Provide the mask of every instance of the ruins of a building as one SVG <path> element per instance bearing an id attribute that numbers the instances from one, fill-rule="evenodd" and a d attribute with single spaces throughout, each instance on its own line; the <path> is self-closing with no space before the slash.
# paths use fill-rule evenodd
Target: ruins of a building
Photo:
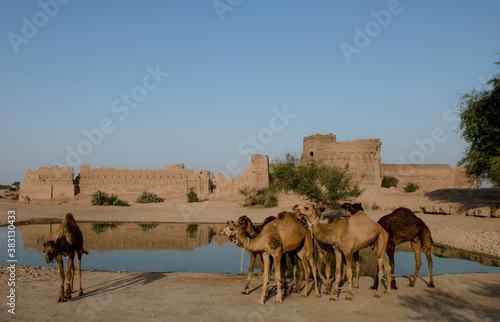
<path id="1" fill-rule="evenodd" d="M 37 170 L 27 170 L 23 185 L 20 187 L 19 200 L 23 201 L 24 196 L 28 196 L 32 200 L 53 200 L 70 199 L 76 196 L 90 196 L 93 192 L 100 190 L 109 194 L 122 195 L 139 194 L 145 190 L 164 196 L 181 196 L 193 188 L 200 197 L 205 197 L 212 194 L 216 196 L 227 197 L 237 197 L 241 189 L 257 189 L 269 185 L 269 164 L 267 155 L 252 155 L 249 169 L 234 178 L 225 178 L 219 172 L 216 178 L 209 170 L 199 170 L 185 169 L 184 164 L 168 165 L 164 169 L 142 170 L 117 169 L 108 167 L 104 167 L 93 169 L 87 164 L 82 165 L 80 173 L 75 179 L 72 167 L 43 167 Z"/>
<path id="2" fill-rule="evenodd" d="M 118 169 L 105 167 L 91 169 L 89 165 L 82 165 L 80 174 L 74 179 L 73 167 L 43 167 L 33 171 L 28 169 L 19 193 L 21 202 L 24 196 L 28 196 L 32 200 L 70 199 L 76 196 L 88 196 L 97 190 L 117 195 L 130 194 L 139 194 L 145 190 L 153 192 L 161 196 L 179 196 L 185 194 L 193 187 L 202 198 L 211 195 L 215 197 L 238 197 L 240 189 L 258 189 L 269 185 L 269 161 L 267 155 L 252 155 L 249 168 L 234 178 L 224 178 L 219 172 L 216 177 L 211 171 L 185 169 L 183 164 L 166 166 L 165 169 L 143 170 Z M 399 180 L 398 190 L 402 190 L 407 183 L 412 182 L 420 185 L 420 191 L 428 191 L 447 188 L 479 188 L 481 183 L 477 180 L 471 182 L 462 169 L 443 164 L 382 164 L 380 155 L 381 139 L 362 139 L 350 141 L 337 142 L 336 136 L 330 133 L 326 135 L 317 134 L 303 138 L 303 151 L 300 163 L 304 164 L 311 160 L 315 160 L 342 167 L 349 166 L 349 171 L 354 174 L 354 178 L 365 191 L 376 191 L 381 188 L 383 176 L 393 176 Z"/>

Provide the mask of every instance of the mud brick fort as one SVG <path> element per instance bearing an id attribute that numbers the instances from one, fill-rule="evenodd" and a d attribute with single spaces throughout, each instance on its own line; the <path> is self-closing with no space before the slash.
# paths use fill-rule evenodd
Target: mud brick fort
<path id="1" fill-rule="evenodd" d="M 72 167 L 42 167 L 37 170 L 27 170 L 20 191 L 20 203 L 26 195 L 32 200 L 66 200 L 78 197 L 86 197 L 98 190 L 117 195 L 138 195 L 145 190 L 153 192 L 163 197 L 182 196 L 193 187 L 200 197 L 227 198 L 237 197 L 241 189 L 257 189 L 269 185 L 269 156 L 254 154 L 251 159 L 249 168 L 234 178 L 224 178 L 220 172 L 216 176 L 208 170 L 199 170 L 185 169 L 184 164 L 168 165 L 163 169 L 141 170 L 118 169 L 107 167 L 93 169 L 87 164 L 82 165 L 80 173 L 75 177 Z M 380 155 L 381 139 L 362 139 L 350 141 L 337 142 L 336 136 L 330 133 L 326 135 L 317 134 L 303 138 L 303 152 L 300 159 L 301 164 L 314 160 L 343 167 L 347 165 L 362 188 L 368 191 L 379 191 L 383 176 L 393 176 L 399 180 L 398 190 L 400 190 L 409 182 L 417 183 L 420 187 L 420 191 L 429 191 L 448 188 L 480 188 L 480 183 L 467 178 L 463 169 L 443 164 L 382 164 Z"/>

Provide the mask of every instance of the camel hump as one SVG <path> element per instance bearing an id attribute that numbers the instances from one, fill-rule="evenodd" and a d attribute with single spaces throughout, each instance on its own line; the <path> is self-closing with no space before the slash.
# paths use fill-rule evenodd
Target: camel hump
<path id="1" fill-rule="evenodd" d="M 72 213 L 67 213 L 65 216 L 64 220 L 62 221 L 65 222 L 72 222 L 72 221 L 74 222 L 75 220 Z"/>

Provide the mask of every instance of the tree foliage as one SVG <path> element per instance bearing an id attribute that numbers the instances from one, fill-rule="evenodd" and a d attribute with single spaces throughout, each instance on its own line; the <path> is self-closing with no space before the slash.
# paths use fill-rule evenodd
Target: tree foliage
<path id="1" fill-rule="evenodd" d="M 362 192 L 354 179 L 347 166 L 343 168 L 318 162 L 313 160 L 304 165 L 298 165 L 298 158 L 292 153 L 286 153 L 283 159 L 278 158 L 273 160 L 272 175 L 272 185 L 277 192 L 287 192 L 292 191 L 300 195 L 305 196 L 311 201 L 326 207 L 331 207 L 341 200 L 359 196 Z"/>
<path id="2" fill-rule="evenodd" d="M 498 75 L 487 83 L 487 86 L 481 90 L 473 90 L 461 96 L 459 115 L 460 119 L 459 128 L 462 132 L 462 136 L 469 145 L 466 149 L 464 157 L 459 161 L 459 165 L 464 165 L 468 176 L 476 176 L 483 180 L 487 180 L 500 187 L 500 76 Z M 495 64 L 500 65 L 500 61 Z"/>

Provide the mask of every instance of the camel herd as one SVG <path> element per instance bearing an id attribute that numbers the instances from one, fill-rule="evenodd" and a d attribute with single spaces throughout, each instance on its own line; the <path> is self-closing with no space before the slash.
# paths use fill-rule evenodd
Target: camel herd
<path id="1" fill-rule="evenodd" d="M 409 240 L 415 254 L 416 264 L 414 277 L 409 286 L 414 287 L 421 265 L 420 252 L 426 253 L 430 274 L 429 287 L 434 287 L 431 254 L 432 239 L 429 227 L 409 209 L 399 208 L 375 222 L 368 217 L 360 204 L 346 204 L 341 207 L 349 212 L 350 216 L 337 216 L 329 217 L 313 204 L 296 205 L 291 212 L 284 211 L 268 218 L 259 226 L 255 226 L 247 216 L 240 217 L 236 222 L 230 220 L 218 233 L 227 236 L 229 240 L 250 253 L 250 263 L 247 282 L 242 294 L 249 294 L 249 287 L 256 258 L 260 257 L 263 263 L 263 283 L 261 295 L 256 303 L 263 304 L 268 295 L 268 289 L 271 272 L 271 268 L 274 262 L 277 297 L 276 303 L 283 303 L 282 283 L 285 297 L 291 294 L 287 282 L 286 255 L 290 258 L 293 268 L 293 285 L 295 292 L 300 293 L 303 278 L 306 283 L 301 297 L 307 297 L 309 290 L 309 277 L 312 272 L 315 296 L 320 297 L 317 279 L 318 275 L 325 286 L 325 293 L 329 294 L 331 290 L 331 259 L 334 254 L 336 261 L 334 287 L 330 300 L 338 300 L 339 287 L 347 274 L 348 290 L 347 299 L 353 300 L 352 283 L 352 259 L 354 258 L 356 269 L 356 281 L 353 288 L 359 288 L 359 250 L 371 246 L 377 258 L 378 274 L 372 289 L 376 289 L 375 297 L 380 298 L 381 279 L 385 268 L 387 281 L 391 280 L 391 287 L 387 284 L 385 293 L 390 294 L 391 289 L 397 289 L 394 273 L 394 251 L 396 246 Z M 75 254 L 77 259 L 80 296 L 84 295 L 81 280 L 81 262 L 82 254 L 89 254 L 83 247 L 83 236 L 72 214 L 68 212 L 52 239 L 43 243 L 46 263 L 56 261 L 59 267 L 60 277 L 60 287 L 59 302 L 70 300 L 73 288 Z M 62 256 L 68 257 L 67 271 L 65 275 Z M 298 284 L 296 280 L 296 267 L 295 256 L 300 270 Z M 314 261 L 314 252 L 317 248 L 318 260 Z M 321 272 L 324 263 L 326 278 Z M 387 262 L 386 253 L 390 257 Z M 342 264 L 344 268 L 341 278 Z"/>
<path id="2" fill-rule="evenodd" d="M 423 221 L 407 208 L 399 208 L 375 222 L 368 217 L 360 204 L 346 204 L 341 207 L 350 212 L 350 216 L 337 216 L 329 218 L 322 214 L 319 208 L 312 204 L 293 206 L 293 212 L 282 212 L 276 217 L 268 217 L 261 226 L 255 226 L 247 216 L 240 217 L 237 222 L 229 221 L 219 232 L 240 247 L 250 252 L 250 263 L 247 282 L 243 294 L 248 294 L 256 256 L 260 256 L 263 262 L 263 273 L 264 281 L 260 297 L 256 303 L 262 305 L 268 294 L 268 288 L 272 263 L 274 262 L 277 297 L 276 302 L 282 303 L 282 285 L 283 283 L 285 296 L 289 295 L 287 280 L 285 255 L 289 254 L 294 270 L 293 274 L 295 291 L 300 292 L 302 280 L 305 274 L 305 286 L 302 297 L 307 297 L 309 275 L 312 270 L 315 296 L 320 297 L 316 276 L 319 276 L 325 286 L 325 293 L 329 294 L 331 290 L 330 269 L 331 258 L 334 253 L 336 261 L 334 288 L 330 300 L 338 300 L 339 287 L 347 274 L 348 290 L 347 299 L 353 300 L 352 283 L 352 261 L 354 257 L 356 269 L 356 281 L 353 288 L 359 288 L 359 250 L 371 246 L 377 258 L 378 273 L 372 289 L 376 289 L 375 297 L 379 299 L 382 276 L 385 268 L 387 281 L 391 280 L 391 286 L 387 285 L 385 293 L 390 294 L 391 289 L 397 289 L 394 273 L 394 247 L 406 241 L 411 241 L 412 248 L 415 253 L 416 264 L 414 277 L 409 286 L 414 287 L 421 264 L 420 253 L 422 249 L 426 253 L 430 274 L 429 287 L 434 287 L 432 268 L 431 250 L 432 242 L 430 231 Z M 295 266 L 294 256 L 298 256 L 298 263 L 301 271 L 297 286 L 295 279 Z M 318 260 L 315 264 L 313 255 L 315 247 L 318 251 Z M 321 270 L 324 261 L 326 277 L 322 275 Z M 342 264 L 345 267 L 341 278 Z M 386 252 L 389 257 L 389 262 L 385 257 Z"/>

